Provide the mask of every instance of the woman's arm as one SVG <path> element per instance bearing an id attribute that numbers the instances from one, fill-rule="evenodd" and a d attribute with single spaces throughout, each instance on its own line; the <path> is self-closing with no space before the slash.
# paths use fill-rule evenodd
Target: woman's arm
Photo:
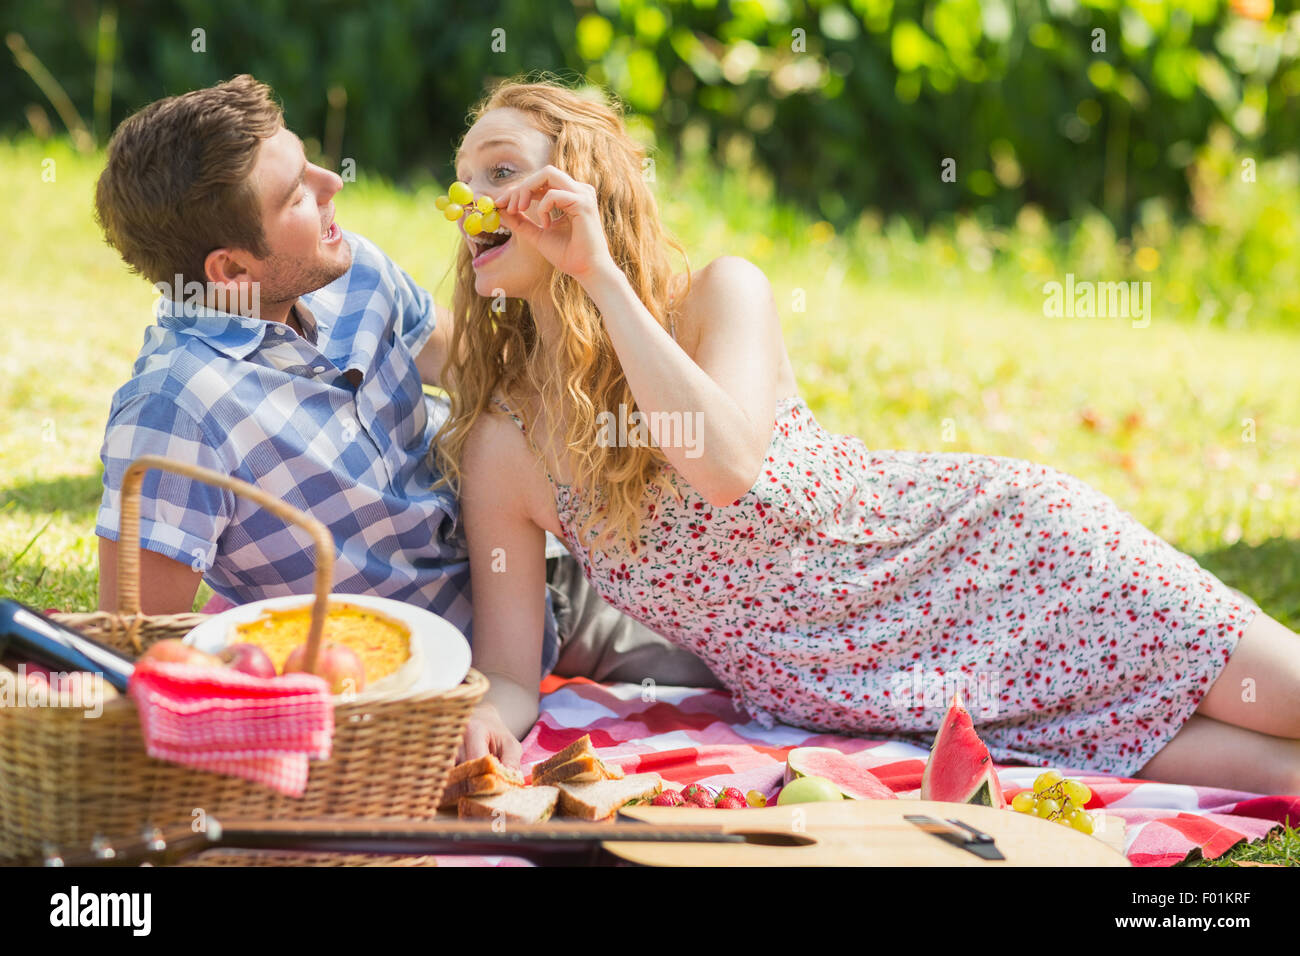
<path id="1" fill-rule="evenodd" d="M 713 505 L 728 505 L 744 495 L 756 480 L 771 437 L 783 351 L 780 322 L 770 285 L 760 268 L 738 257 L 721 257 L 699 273 L 694 281 L 689 313 L 699 316 L 699 344 L 693 361 L 646 309 L 624 273 L 611 262 L 582 283 L 602 316 L 636 402 L 667 460 Z M 680 413 L 682 432 L 664 435 L 664 424 L 676 431 L 678 419 L 654 413 Z"/>
<path id="2" fill-rule="evenodd" d="M 649 418 L 650 432 L 666 457 L 691 485 L 715 505 L 729 505 L 748 491 L 758 476 L 771 436 L 779 383 L 789 379 L 778 315 L 769 282 L 759 268 L 738 257 L 722 257 L 700 272 L 689 303 L 689 314 L 699 317 L 700 337 L 693 361 L 650 314 L 611 255 L 600 220 L 596 189 L 549 165 L 528 175 L 495 197 L 503 221 L 520 240 L 533 245 L 556 268 L 580 282 L 602 315 L 639 410 Z M 686 442 L 683 434 L 665 435 L 667 425 L 687 424 L 700 429 Z M 535 207 L 536 220 L 526 215 Z M 552 211 L 564 214 L 552 221 Z"/>
<path id="3" fill-rule="evenodd" d="M 530 484 L 521 478 L 538 470 L 536 462 L 530 459 L 523 436 L 512 423 L 496 415 L 484 415 L 477 420 L 464 448 L 460 502 L 469 548 L 473 612 L 473 665 L 491 681 L 484 703 L 494 705 L 503 723 L 518 740 L 526 736 L 538 717 L 545 595 L 545 533 L 530 513 Z"/>

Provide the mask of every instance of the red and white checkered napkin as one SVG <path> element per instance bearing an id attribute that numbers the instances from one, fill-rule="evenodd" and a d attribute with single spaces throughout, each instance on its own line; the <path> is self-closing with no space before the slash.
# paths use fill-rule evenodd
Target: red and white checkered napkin
<path id="1" fill-rule="evenodd" d="M 309 758 L 324 759 L 330 757 L 334 724 L 334 708 L 328 685 L 321 677 L 301 672 L 264 679 L 230 669 L 148 660 L 136 665 L 127 690 L 137 705 L 148 756 L 213 772 L 232 775 L 259 783 L 290 796 L 302 796 L 307 784 Z"/>

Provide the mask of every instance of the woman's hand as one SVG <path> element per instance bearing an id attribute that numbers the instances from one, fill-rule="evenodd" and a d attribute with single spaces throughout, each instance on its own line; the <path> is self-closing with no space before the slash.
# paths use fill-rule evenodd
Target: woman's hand
<path id="1" fill-rule="evenodd" d="M 522 752 L 521 743 L 506 726 L 495 706 L 489 702 L 479 704 L 472 713 L 456 759 L 457 764 L 476 759 L 491 753 L 508 767 L 519 769 Z"/>
<path id="2" fill-rule="evenodd" d="M 496 200 L 502 221 L 516 237 L 531 244 L 557 269 L 581 282 L 614 265 L 600 219 L 596 188 L 590 185 L 578 182 L 556 167 L 549 165 L 527 176 L 499 195 Z"/>

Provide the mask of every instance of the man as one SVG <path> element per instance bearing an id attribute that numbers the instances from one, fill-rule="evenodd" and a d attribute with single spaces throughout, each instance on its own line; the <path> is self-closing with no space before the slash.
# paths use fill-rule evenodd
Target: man
<path id="1" fill-rule="evenodd" d="M 421 387 L 437 383 L 450 338 L 451 316 L 370 241 L 339 229 L 333 199 L 343 185 L 338 175 L 307 162 L 300 139 L 286 128 L 268 87 L 245 75 L 210 88 L 152 103 L 125 121 L 114 135 L 96 192 L 96 214 L 110 244 L 162 293 L 131 378 L 114 396 L 102 450 L 105 490 L 98 518 L 101 610 L 116 609 L 121 480 L 127 464 L 144 453 L 164 455 L 241 478 L 309 513 L 331 529 L 337 548 L 334 590 L 406 600 L 442 615 L 473 639 L 468 563 L 455 497 L 437 483 L 426 453 L 444 411 Z M 314 563 L 309 540 L 268 513 L 228 492 L 169 473 L 150 472 L 141 495 L 141 606 L 149 614 L 190 611 L 201 579 L 231 603 L 312 591 Z M 542 673 L 718 686 L 702 662 L 621 615 L 591 592 L 573 560 L 560 549 L 552 562 Z"/>

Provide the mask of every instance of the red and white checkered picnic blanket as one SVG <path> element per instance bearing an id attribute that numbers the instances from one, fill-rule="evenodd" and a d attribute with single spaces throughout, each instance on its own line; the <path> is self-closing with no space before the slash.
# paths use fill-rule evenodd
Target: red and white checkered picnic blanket
<path id="1" fill-rule="evenodd" d="M 641 684 L 598 684 L 584 678 L 551 677 L 542 682 L 541 716 L 524 742 L 523 768 L 555 754 L 587 732 L 603 758 L 630 773 L 654 770 L 673 783 L 756 789 L 770 797 L 780 789 L 787 752 L 798 746 L 829 746 L 847 754 L 861 754 L 862 763 L 898 794 L 919 790 L 928 750 L 912 744 L 815 733 L 780 725 L 768 731 L 734 707 L 726 691 L 656 686 L 653 702 L 643 701 Z M 1216 788 L 1158 783 L 1062 767 L 1057 768 L 1087 784 L 1094 795 L 1087 807 L 1125 820 L 1125 854 L 1134 866 L 1173 866 L 1194 852 L 1212 860 L 1242 841 L 1256 842 L 1283 823 L 1300 823 L 1300 795 L 1263 795 Z M 1029 787 L 1041 768 L 1009 766 L 998 769 L 1008 800 L 1017 790 Z M 441 865 L 530 865 L 514 857 L 438 857 Z M 211 604 L 204 611 L 222 609 Z"/>
<path id="2" fill-rule="evenodd" d="M 716 788 L 735 786 L 744 793 L 753 788 L 771 797 L 781 788 L 786 754 L 794 747 L 824 745 L 854 755 L 897 794 L 919 789 L 928 750 L 915 744 L 822 734 L 780 725 L 768 731 L 733 706 L 729 693 L 708 689 L 655 686 L 652 700 L 644 700 L 640 684 L 599 684 L 586 679 L 548 677 L 542 684 L 541 717 L 523 743 L 522 763 L 525 769 L 587 734 L 603 759 L 630 773 L 653 771 L 678 784 L 700 783 Z M 1156 783 L 1058 767 L 1061 771 L 1086 783 L 1093 793 L 1088 810 L 1101 809 L 1126 821 L 1125 854 L 1134 866 L 1172 866 L 1197 851 L 1206 858 L 1215 858 L 1241 841 L 1257 841 L 1289 819 L 1293 825 L 1300 820 L 1300 796 L 1266 796 L 1214 788 Z M 1009 766 L 998 770 L 1007 797 L 1030 785 L 1042 768 Z M 530 865 L 514 857 L 439 857 L 440 865 Z"/>

